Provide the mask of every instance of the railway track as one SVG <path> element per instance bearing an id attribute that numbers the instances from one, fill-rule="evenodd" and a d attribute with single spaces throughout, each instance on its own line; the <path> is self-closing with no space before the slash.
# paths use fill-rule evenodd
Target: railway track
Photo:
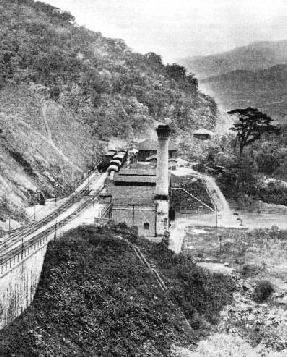
<path id="1" fill-rule="evenodd" d="M 93 202 L 100 192 L 101 188 L 97 189 L 92 196 L 86 196 L 89 192 L 88 187 L 83 186 L 80 190 L 69 196 L 68 200 L 57 209 L 38 221 L 22 228 L 10 236 L 9 241 L 4 243 L 1 248 L 0 259 L 0 264 L 4 263 L 8 260 L 20 250 L 23 250 L 36 243 L 35 242 L 62 227 L 78 215 Z M 81 201 L 85 196 L 86 198 L 72 213 L 55 224 L 51 226 L 25 241 L 25 239 L 42 228 L 56 219 L 60 215 L 72 207 L 77 202 Z M 91 183 L 100 177 L 100 173 L 99 175 L 94 175 L 94 180 L 89 182 Z"/>

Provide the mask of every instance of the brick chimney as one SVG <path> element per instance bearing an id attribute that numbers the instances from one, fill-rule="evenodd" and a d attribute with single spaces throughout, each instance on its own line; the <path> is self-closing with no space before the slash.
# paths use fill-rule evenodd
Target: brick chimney
<path id="1" fill-rule="evenodd" d="M 168 151 L 170 135 L 170 127 L 167 125 L 159 125 L 157 129 L 158 142 L 157 155 L 157 173 L 156 190 L 154 199 L 157 206 L 157 219 L 156 226 L 157 236 L 164 236 L 165 232 L 169 230 L 169 180 L 168 163 L 169 153 Z"/>
<path id="2" fill-rule="evenodd" d="M 156 193 L 155 198 L 164 199 L 168 199 L 169 188 L 168 165 L 168 154 L 169 156 L 168 150 L 170 134 L 170 127 L 167 125 L 159 125 L 157 129 L 158 142 L 157 155 L 157 172 Z"/>

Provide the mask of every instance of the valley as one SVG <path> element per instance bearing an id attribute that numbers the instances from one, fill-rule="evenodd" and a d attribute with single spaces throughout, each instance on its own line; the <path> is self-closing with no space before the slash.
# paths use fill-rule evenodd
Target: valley
<path id="1" fill-rule="evenodd" d="M 256 42 L 244 47 L 237 48 L 231 51 L 225 53 L 198 58 L 187 58 L 180 61 L 182 63 L 199 78 L 200 87 L 208 94 L 215 98 L 219 105 L 226 111 L 236 108 L 252 107 L 256 108 L 269 115 L 278 122 L 286 125 L 286 117 L 287 113 L 286 102 L 286 77 L 287 65 L 286 61 L 287 55 L 287 40 L 275 42 Z"/>
<path id="2" fill-rule="evenodd" d="M 0 339 L 0 356 L 13 357 L 117 356 L 122 357 L 282 357 L 287 355 L 287 245 L 287 41 L 260 41 L 212 55 L 188 57 L 171 63 L 156 52 L 138 53 L 121 39 L 109 37 L 77 22 L 74 14 L 41 1 L 27 0 L 0 0 Z M 144 42 L 137 31 L 150 18 L 145 11 L 152 5 L 148 3 L 138 19 L 141 5 L 125 14 L 134 16 L 131 29 L 124 23 L 120 9 L 127 1 L 119 3 L 113 11 L 117 16 L 118 26 L 135 34 L 138 43 Z M 186 30 L 208 20 L 214 2 L 202 13 L 192 11 L 186 25 L 177 20 L 186 14 L 184 7 L 175 11 L 176 21 L 165 27 L 175 32 L 182 27 Z M 165 3 L 156 10 L 156 25 L 147 37 L 162 38 L 153 32 L 173 8 Z M 85 8 L 87 20 L 94 5 L 102 16 L 111 4 L 106 1 L 105 6 L 97 3 Z M 183 38 L 174 45 L 171 33 L 167 40 L 174 55 Z M 111 15 L 105 22 L 113 26 Z M 217 33 L 216 24 L 210 26 Z"/>

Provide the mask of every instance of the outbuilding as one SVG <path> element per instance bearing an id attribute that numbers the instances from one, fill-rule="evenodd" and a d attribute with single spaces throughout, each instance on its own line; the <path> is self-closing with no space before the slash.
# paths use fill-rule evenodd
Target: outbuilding
<path id="1" fill-rule="evenodd" d="M 199 129 L 193 132 L 193 136 L 198 139 L 203 140 L 208 140 L 212 138 L 210 137 L 212 137 L 214 133 L 212 131 L 202 128 L 200 129 Z"/>

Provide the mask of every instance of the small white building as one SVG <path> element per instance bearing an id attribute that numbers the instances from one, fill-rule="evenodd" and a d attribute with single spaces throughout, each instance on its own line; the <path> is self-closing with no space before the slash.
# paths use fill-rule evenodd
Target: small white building
<path id="1" fill-rule="evenodd" d="M 202 129 L 199 129 L 193 132 L 193 136 L 198 139 L 203 140 L 207 140 L 211 139 L 214 134 L 213 132 L 204 128 L 200 128 Z"/>

